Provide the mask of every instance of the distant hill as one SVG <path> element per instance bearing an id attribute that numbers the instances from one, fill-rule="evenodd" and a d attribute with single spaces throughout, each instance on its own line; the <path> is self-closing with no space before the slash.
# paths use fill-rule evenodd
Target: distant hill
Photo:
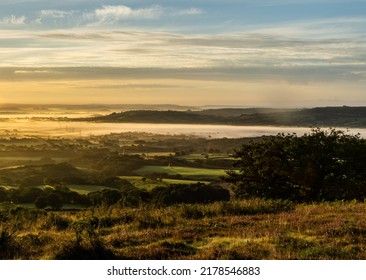
<path id="1" fill-rule="evenodd" d="M 109 115 L 91 118 L 75 119 L 83 121 L 106 122 L 153 123 L 201 124 L 215 124 L 238 125 L 276 125 L 293 126 L 348 127 L 361 128 L 366 127 L 366 107 L 350 107 L 344 106 L 342 107 L 323 107 L 307 109 L 281 109 L 251 108 L 239 109 L 233 108 L 217 109 L 213 109 L 198 111 L 178 111 L 170 110 L 166 111 L 148 110 L 136 110 L 117 113 L 113 113 Z"/>
<path id="2" fill-rule="evenodd" d="M 176 111 L 170 110 L 166 111 L 138 110 L 135 110 L 118 113 L 113 113 L 109 115 L 98 117 L 83 119 L 84 120 L 94 121 L 99 122 L 126 122 L 149 123 L 168 123 L 191 124 L 210 124 L 214 123 L 219 124 L 225 123 L 230 124 L 229 119 L 220 116 L 212 115 L 207 115 L 201 114 L 197 112 L 187 111 Z"/>

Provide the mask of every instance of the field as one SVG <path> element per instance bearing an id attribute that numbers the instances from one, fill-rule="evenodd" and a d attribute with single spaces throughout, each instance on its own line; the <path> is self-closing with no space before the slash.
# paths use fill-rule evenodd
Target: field
<path id="1" fill-rule="evenodd" d="M 106 186 L 88 185 L 70 185 L 69 188 L 72 191 L 74 191 L 80 194 L 87 194 L 93 192 L 101 191 L 105 189 L 113 189 Z"/>
<path id="2" fill-rule="evenodd" d="M 193 162 L 193 161 L 200 160 L 204 160 L 208 158 L 212 160 L 234 160 L 234 158 L 225 154 L 211 154 L 213 153 L 205 154 L 201 154 L 193 153 L 191 154 L 180 156 L 178 158 Z"/>
<path id="3" fill-rule="evenodd" d="M 248 200 L 204 205 L 178 205 L 166 208 L 145 207 L 135 208 L 98 208 L 75 212 L 49 212 L 37 210 L 19 210 L 1 215 L 2 222 L 0 228 L 1 259 L 232 259 L 358 259 L 362 260 L 366 258 L 366 245 L 365 241 L 366 227 L 366 204 L 353 202 L 346 203 L 294 204 L 283 201 Z"/>
<path id="4" fill-rule="evenodd" d="M 129 181 L 130 183 L 136 187 L 141 189 L 150 190 L 157 186 L 163 186 L 167 187 L 171 184 L 181 184 L 185 185 L 194 184 L 198 183 L 198 182 L 207 184 L 210 182 L 206 181 L 188 180 L 163 178 L 158 180 L 154 179 L 146 179 L 145 177 L 141 176 L 119 176 L 119 178 Z"/>
<path id="5" fill-rule="evenodd" d="M 156 173 L 165 173 L 169 175 L 177 175 L 187 179 L 196 180 L 216 180 L 225 175 L 225 170 L 219 169 L 191 168 L 193 167 L 170 166 L 146 166 L 142 168 L 137 170 L 136 169 L 136 173 L 142 175 L 146 175 Z"/>

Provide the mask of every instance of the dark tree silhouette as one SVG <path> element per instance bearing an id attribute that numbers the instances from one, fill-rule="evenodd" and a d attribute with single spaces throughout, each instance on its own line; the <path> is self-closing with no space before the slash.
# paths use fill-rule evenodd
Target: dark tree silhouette
<path id="1" fill-rule="evenodd" d="M 224 179 L 232 184 L 234 191 L 238 197 L 257 197 L 287 199 L 302 201 L 312 201 L 346 199 L 364 199 L 366 195 L 366 142 L 357 135 L 349 135 L 345 132 L 333 129 L 328 130 L 314 129 L 309 133 L 299 138 L 296 134 L 280 134 L 276 136 L 266 137 L 258 142 L 252 142 L 244 145 L 234 154 L 237 159 L 235 165 L 240 171 L 229 171 Z"/>

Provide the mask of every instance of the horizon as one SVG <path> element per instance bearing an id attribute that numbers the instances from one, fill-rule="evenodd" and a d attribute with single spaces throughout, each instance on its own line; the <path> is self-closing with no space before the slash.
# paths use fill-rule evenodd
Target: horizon
<path id="1" fill-rule="evenodd" d="M 130 106 L 133 108 L 133 106 L 140 107 L 146 106 L 147 107 L 175 107 L 203 109 L 207 110 L 208 109 L 290 109 L 302 109 L 325 108 L 339 108 L 344 107 L 355 108 L 359 108 L 366 107 L 366 105 L 345 105 L 323 106 L 289 106 L 285 107 L 275 106 L 258 106 L 230 105 L 226 104 L 226 105 L 213 104 L 195 105 L 190 104 L 186 105 L 177 104 L 159 103 L 121 103 L 117 104 L 109 103 L 0 103 L 0 109 L 8 108 L 6 107 L 11 106 L 32 106 L 49 107 L 49 108 L 53 106 L 57 107 L 70 106 L 83 106 L 87 107 L 100 106 L 112 107 L 123 106 L 125 107 Z"/>
<path id="2" fill-rule="evenodd" d="M 366 0 L 310 1 L 299 0 L 223 1 L 162 1 L 70 0 L 60 2 L 41 0 L 29 0 L 15 1 L 5 0 L 0 3 L 0 103 L 73 104 L 97 103 L 126 104 L 175 104 L 183 106 L 214 106 L 206 104 L 231 104 L 242 107 L 291 108 L 306 108 L 332 106 L 366 106 L 366 57 L 364 53 L 366 46 Z"/>

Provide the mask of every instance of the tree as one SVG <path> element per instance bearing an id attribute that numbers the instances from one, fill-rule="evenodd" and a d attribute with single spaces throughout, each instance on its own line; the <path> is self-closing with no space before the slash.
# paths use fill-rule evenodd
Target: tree
<path id="1" fill-rule="evenodd" d="M 61 199 L 58 195 L 54 193 L 51 193 L 45 196 L 40 196 L 36 199 L 34 203 L 37 208 L 42 209 L 47 208 L 45 207 L 49 206 L 54 210 L 59 210 L 62 208 L 63 204 L 62 200 Z"/>
<path id="2" fill-rule="evenodd" d="M 237 196 L 242 197 L 257 197 L 287 199 L 302 201 L 311 201 L 345 199 L 362 199 L 366 197 L 366 168 L 366 142 L 357 135 L 349 135 L 344 132 L 332 129 L 328 130 L 315 129 L 299 138 L 294 134 L 280 134 L 276 136 L 266 137 L 258 142 L 253 142 L 243 145 L 234 155 L 238 159 L 234 165 L 240 169 L 236 171 L 227 171 L 228 175 L 225 180 L 231 183 Z"/>
<path id="3" fill-rule="evenodd" d="M 212 185 L 208 185 L 201 183 L 197 183 L 195 184 L 186 185 L 182 184 L 173 184 L 168 187 L 160 187 L 154 188 L 151 192 L 152 199 L 155 204 L 168 205 L 178 204 L 183 203 L 193 204 L 200 203 L 211 203 L 217 201 L 226 201 L 230 200 L 230 192 L 226 189 L 219 186 Z"/>
<path id="4" fill-rule="evenodd" d="M 47 207 L 48 205 L 48 203 L 45 197 L 41 196 L 42 197 L 38 197 L 35 201 L 34 203 L 37 208 L 39 209 L 43 209 Z"/>
<path id="5" fill-rule="evenodd" d="M 1 187 L 0 188 L 0 202 L 6 201 L 8 200 L 8 196 L 7 191 L 5 188 Z"/>
<path id="6" fill-rule="evenodd" d="M 63 203 L 61 199 L 57 194 L 53 193 L 51 193 L 46 197 L 46 201 L 49 206 L 54 210 L 60 210 L 62 208 L 63 204 Z"/>

